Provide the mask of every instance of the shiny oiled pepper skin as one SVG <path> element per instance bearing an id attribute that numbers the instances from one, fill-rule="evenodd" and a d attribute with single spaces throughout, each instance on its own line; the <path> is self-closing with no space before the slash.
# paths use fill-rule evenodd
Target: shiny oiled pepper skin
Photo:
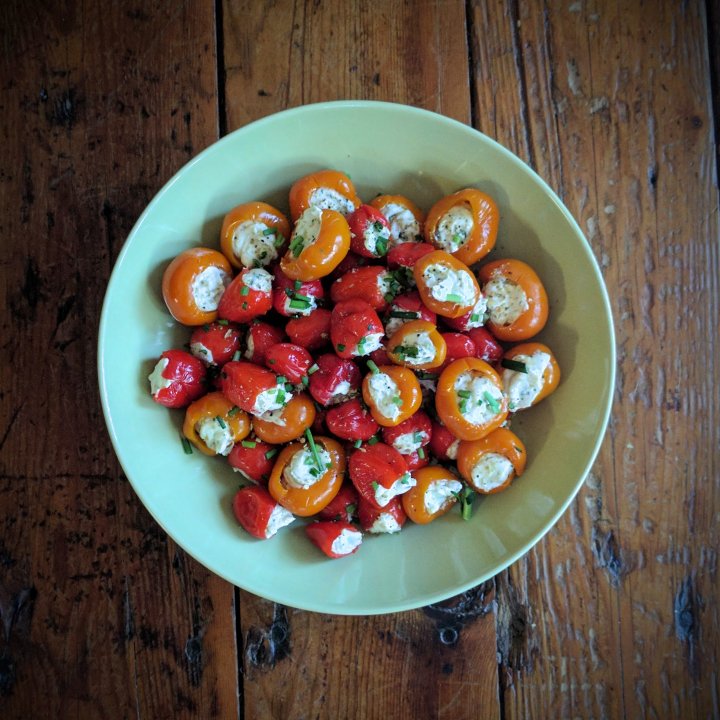
<path id="1" fill-rule="evenodd" d="M 398 387 L 401 401 L 398 405 L 400 412 L 396 418 L 389 418 L 381 412 L 370 390 L 370 381 L 374 372 L 366 374 L 362 383 L 362 392 L 363 398 L 376 422 L 383 427 L 393 427 L 399 425 L 410 417 L 419 409 L 422 402 L 422 394 L 420 385 L 415 374 L 410 369 L 395 365 L 378 365 L 378 372 L 388 375 Z"/>
<path id="2" fill-rule="evenodd" d="M 455 497 L 450 497 L 445 501 L 437 512 L 429 514 L 425 506 L 425 494 L 432 483 L 445 480 L 458 480 L 457 476 L 449 470 L 439 465 L 427 466 L 414 471 L 413 475 L 418 483 L 401 497 L 403 508 L 410 519 L 417 524 L 426 524 L 447 513 L 457 501 Z"/>
<path id="3" fill-rule="evenodd" d="M 295 394 L 279 413 L 277 419 L 281 422 L 272 422 L 255 416 L 252 421 L 253 430 L 259 439 L 270 444 L 281 444 L 293 441 L 301 437 L 307 428 L 312 427 L 316 413 L 314 404 L 306 393 Z"/>
<path id="4" fill-rule="evenodd" d="M 299 179 L 290 187 L 289 202 L 292 221 L 296 222 L 303 212 L 310 207 L 312 194 L 316 189 L 326 188 L 334 191 L 351 201 L 356 208 L 361 205 L 361 201 L 350 178 L 344 173 L 330 169 L 326 169 L 313 172 Z"/>
<path id="5" fill-rule="evenodd" d="M 540 401 L 544 399 L 554 392 L 560 383 L 561 373 L 558 362 L 552 350 L 544 344 L 535 342 L 529 343 L 522 343 L 514 346 L 503 355 L 503 359 L 507 359 L 511 360 L 515 358 L 519 355 L 531 356 L 536 352 L 542 352 L 550 355 L 550 361 L 543 375 L 543 387 L 533 401 L 531 406 L 537 405 Z"/>
<path id="6" fill-rule="evenodd" d="M 431 369 L 441 366 L 445 360 L 447 349 L 444 339 L 434 324 L 423 320 L 413 320 L 403 325 L 392 335 L 387 344 L 387 353 L 393 363 L 414 369 Z M 412 362 L 412 357 L 403 352 L 402 348 L 407 347 L 407 341 L 417 334 L 427 334 L 435 350 L 435 357 L 431 360 L 421 363 Z"/>

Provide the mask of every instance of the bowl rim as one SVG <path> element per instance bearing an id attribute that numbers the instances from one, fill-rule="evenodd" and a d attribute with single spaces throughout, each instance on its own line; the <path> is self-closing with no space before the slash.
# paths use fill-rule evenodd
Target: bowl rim
<path id="1" fill-rule="evenodd" d="M 131 228 L 115 261 L 105 290 L 98 329 L 97 352 L 97 369 L 101 403 L 104 419 L 116 457 L 126 477 L 146 510 L 172 541 L 204 567 L 233 585 L 267 600 L 303 610 L 331 615 L 366 616 L 408 611 L 443 601 L 474 588 L 499 574 L 526 554 L 553 528 L 577 495 L 596 459 L 606 435 L 613 404 L 616 379 L 616 343 L 614 319 L 607 289 L 599 264 L 582 229 L 557 194 L 531 166 L 493 138 L 465 123 L 433 111 L 401 103 L 370 100 L 348 99 L 304 104 L 264 116 L 236 129 L 213 142 L 177 170 L 154 195 Z M 449 591 L 429 593 L 378 607 L 360 603 L 348 608 L 344 606 L 329 607 L 321 602 L 290 603 L 282 593 L 264 592 L 260 595 L 253 589 L 238 582 L 228 574 L 199 558 L 179 539 L 172 534 L 146 501 L 141 487 L 136 484 L 124 465 L 118 434 L 115 427 L 109 401 L 105 358 L 103 348 L 109 325 L 109 300 L 129 251 L 130 241 L 161 196 L 169 192 L 180 177 L 210 154 L 218 152 L 237 135 L 272 123 L 285 116 L 300 116 L 306 113 L 336 109 L 369 109 L 412 114 L 446 124 L 455 129 L 482 140 L 531 177 L 561 212 L 582 244 L 601 293 L 603 313 L 608 326 L 609 346 L 609 371 L 606 397 L 597 435 L 587 461 L 572 490 L 538 532 L 490 571 L 454 587 Z"/>

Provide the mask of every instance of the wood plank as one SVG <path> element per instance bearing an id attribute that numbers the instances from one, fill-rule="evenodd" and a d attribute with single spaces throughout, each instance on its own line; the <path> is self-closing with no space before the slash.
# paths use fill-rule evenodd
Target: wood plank
<path id="1" fill-rule="evenodd" d="M 512 6 L 489 56 L 517 78 L 517 92 L 488 96 L 486 76 L 478 72 L 478 104 L 489 104 L 500 119 L 498 139 L 528 159 L 560 194 L 586 231 L 608 283 L 617 326 L 619 374 L 611 429 L 594 469 L 576 503 L 545 540 L 497 581 L 498 602 L 520 629 L 501 652 L 506 717 L 710 717 L 717 716 L 718 655 L 717 568 L 718 437 L 716 336 L 718 259 L 717 193 L 703 3 L 655 3 L 649 18 L 647 6 L 589 2 L 533 3 Z M 508 120 L 518 112 L 527 116 L 529 132 L 523 137 Z M 486 3 L 475 3 L 474 17 L 480 19 Z M 502 16 L 502 3 L 496 4 L 493 15 Z M 497 636 L 506 636 L 501 621 Z"/>
<path id="2" fill-rule="evenodd" d="M 481 707 L 485 718 L 499 715 L 492 583 L 443 607 L 379 617 L 343 618 L 291 610 L 241 592 L 245 715 L 249 717 L 310 717 L 331 719 L 386 716 L 400 719 L 422 717 L 456 718 L 474 716 Z M 424 2 L 412 4 L 393 1 L 374 5 L 363 3 L 223 3 L 227 125 L 230 130 L 270 113 L 305 103 L 352 97 L 403 102 L 434 110 L 467 122 L 470 114 L 464 2 Z M 290 48 L 290 61 L 277 62 L 277 48 Z"/>
<path id="3" fill-rule="evenodd" d="M 146 513 L 121 472 L 104 429 L 97 390 L 95 345 L 100 306 L 110 270 L 127 232 L 153 194 L 189 157 L 216 138 L 217 119 L 213 9 L 205 2 L 157 2 L 136 8 L 126 5 L 3 3 L 0 9 L 3 125 L 0 187 L 3 252 L 0 290 L 10 312 L 2 314 L 3 358 L 0 369 L 0 618 L 0 713 L 4 717 L 226 717 L 238 713 L 232 588 L 183 555 Z"/>

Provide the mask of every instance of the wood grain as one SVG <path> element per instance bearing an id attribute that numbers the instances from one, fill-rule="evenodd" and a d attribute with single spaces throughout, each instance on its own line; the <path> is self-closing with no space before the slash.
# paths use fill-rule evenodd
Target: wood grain
<path id="1" fill-rule="evenodd" d="M 481 707 L 484 716 L 493 717 L 499 714 L 492 583 L 442 608 L 371 618 L 337 618 L 287 609 L 241 593 L 241 624 L 243 640 L 243 691 L 246 716 L 272 717 L 363 718 L 469 717 Z M 464 2 L 380 3 L 224 3 L 223 9 L 227 126 L 230 130 L 271 112 L 301 104 L 349 97 L 402 102 L 434 110 L 466 122 L 471 119 Z M 277 48 L 289 48 L 290 57 L 277 62 Z"/>
<path id="2" fill-rule="evenodd" d="M 617 391 L 609 434 L 595 467 L 576 503 L 545 540 L 497 580 L 498 606 L 513 608 L 523 622 L 501 656 L 505 717 L 716 717 L 718 713 L 717 516 L 718 370 L 715 335 L 718 301 L 717 206 L 712 110 L 707 93 L 707 31 L 702 3 L 653 5 L 652 19 L 640 4 L 536 2 L 509 6 L 474 3 L 474 26 L 487 28 L 486 17 L 502 18 L 483 52 L 490 62 L 477 67 L 478 123 L 531 163 L 560 194 L 583 227 L 604 273 L 611 295 L 619 350 Z M 489 94 L 499 67 L 503 80 L 515 73 L 517 93 Z M 528 132 L 520 133 L 511 118 L 524 115 Z"/>
<path id="3" fill-rule="evenodd" d="M 0 7 L 2 86 L 3 137 L 0 185 L 2 248 L 3 355 L 0 371 L 0 614 L 0 714 L 4 718 L 57 717 L 119 718 L 138 717 L 165 718 L 227 716 L 237 712 L 232 589 L 181 553 L 146 513 L 121 472 L 104 431 L 97 390 L 95 347 L 100 305 L 112 265 L 132 223 L 164 181 L 192 155 L 216 138 L 214 15 L 207 3 L 148 3 L 141 6 L 11 2 Z"/>

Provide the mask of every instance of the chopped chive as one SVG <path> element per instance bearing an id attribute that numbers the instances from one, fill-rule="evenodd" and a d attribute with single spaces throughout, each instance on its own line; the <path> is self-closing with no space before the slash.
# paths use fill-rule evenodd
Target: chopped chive
<path id="1" fill-rule="evenodd" d="M 381 232 L 382 231 L 384 226 L 383 225 L 380 221 L 377 221 L 373 223 L 373 227 L 377 232 Z"/>
<path id="2" fill-rule="evenodd" d="M 379 442 L 379 438 L 375 435 L 368 440 L 368 445 L 373 445 L 378 443 Z"/>
<path id="3" fill-rule="evenodd" d="M 243 302 L 242 304 L 242 308 L 243 310 L 247 310 L 249 306 L 247 302 Z"/>
<path id="4" fill-rule="evenodd" d="M 225 326 L 229 325 L 229 321 L 225 319 L 219 319 L 218 321 L 217 319 L 217 324 L 224 326 Z"/>
<path id="5" fill-rule="evenodd" d="M 295 280 L 294 283 L 294 288 L 296 291 L 301 289 L 302 285 L 302 282 L 299 280 Z"/>
<path id="6" fill-rule="evenodd" d="M 389 303 L 393 301 L 395 297 L 396 296 L 392 293 L 387 293 L 383 296 L 385 301 Z"/>
<path id="7" fill-rule="evenodd" d="M 465 397 L 460 401 L 459 406 L 460 412 L 463 413 L 467 412 L 468 406 L 468 401 Z"/>
<path id="8" fill-rule="evenodd" d="M 470 317 L 470 321 L 473 322 L 478 322 L 480 319 L 480 315 L 477 313 L 472 313 Z"/>
<path id="9" fill-rule="evenodd" d="M 461 244 L 465 238 L 462 236 L 458 234 L 454 234 L 452 238 L 452 242 L 455 244 Z"/>
<path id="10" fill-rule="evenodd" d="M 522 454 L 523 450 L 519 447 L 515 445 L 513 445 L 514 450 L 520 454 Z"/>
<path id="11" fill-rule="evenodd" d="M 387 240 L 383 237 L 379 237 L 376 239 L 375 252 L 377 256 L 384 256 L 387 252 Z"/>
<path id="12" fill-rule="evenodd" d="M 285 384 L 285 389 L 288 393 L 292 393 L 294 389 L 294 387 L 292 383 L 289 382 Z"/>
<path id="13" fill-rule="evenodd" d="M 311 303 L 313 299 L 312 297 L 295 292 L 293 295 L 293 298 L 299 300 L 304 301 L 308 303 Z"/>
<path id="14" fill-rule="evenodd" d="M 503 358 L 500 363 L 502 367 L 515 371 L 523 373 L 528 374 L 528 370 L 526 364 L 509 358 Z"/>
<path id="15" fill-rule="evenodd" d="M 319 366 L 315 363 L 309 368 L 308 369 L 308 375 L 312 375 L 314 373 L 318 370 L 319 370 Z"/>
<path id="16" fill-rule="evenodd" d="M 249 287 L 244 285 L 240 290 L 240 295 L 243 296 L 247 296 L 249 293 Z"/>
<path id="17" fill-rule="evenodd" d="M 346 348 L 347 347 L 343 344 L 339 344 L 336 346 L 338 352 L 343 352 Z"/>
<path id="18" fill-rule="evenodd" d="M 403 485 L 407 485 L 409 482 L 410 481 L 408 477 L 406 477 L 407 473 L 400 478 L 400 483 Z"/>
<path id="19" fill-rule="evenodd" d="M 277 383 L 278 385 L 282 385 L 286 383 L 287 381 L 284 375 L 278 375 L 276 378 Z"/>
<path id="20" fill-rule="evenodd" d="M 491 411 L 496 415 L 500 410 L 500 405 L 496 399 L 487 391 L 483 391 L 483 396 L 485 400 L 490 407 Z"/>
<path id="21" fill-rule="evenodd" d="M 418 348 L 414 346 L 399 345 L 390 351 L 395 354 L 403 356 L 404 355 L 410 357 L 418 357 Z"/>
<path id="22" fill-rule="evenodd" d="M 241 441 L 241 446 L 247 448 L 255 448 L 257 444 L 255 441 L 250 441 L 245 440 Z"/>
<path id="23" fill-rule="evenodd" d="M 274 365 L 276 364 L 276 360 L 274 359 L 268 359 L 267 361 L 269 365 Z"/>
<path id="24" fill-rule="evenodd" d="M 265 453 L 265 457 L 266 459 L 270 459 L 275 456 L 278 452 L 278 448 L 272 448 Z"/>
<path id="25" fill-rule="evenodd" d="M 227 427 L 226 423 L 223 420 L 220 416 L 215 416 L 215 421 L 219 424 L 222 429 L 226 429 Z"/>
<path id="26" fill-rule="evenodd" d="M 323 465 L 318 449 L 313 437 L 311 430 L 308 427 L 305 431 L 305 436 L 315 459 L 318 470 L 322 471 Z"/>
<path id="27" fill-rule="evenodd" d="M 364 353 L 364 346 L 366 341 L 366 337 L 364 336 L 362 337 L 361 337 L 357 345 L 357 350 L 359 355 L 363 355 Z"/>
<path id="28" fill-rule="evenodd" d="M 276 394 L 276 401 L 281 404 L 284 404 L 286 395 L 285 390 L 281 388 L 279 388 Z"/>
<path id="29" fill-rule="evenodd" d="M 266 227 L 262 232 L 263 235 L 266 236 L 272 235 L 277 233 L 277 232 L 276 228 L 270 227 Z"/>
<path id="30" fill-rule="evenodd" d="M 471 396 L 471 392 L 466 390 L 457 390 L 457 395 L 462 398 L 470 398 Z"/>
<path id="31" fill-rule="evenodd" d="M 303 375 L 301 378 L 301 383 L 302 381 L 303 386 L 307 387 L 309 384 L 309 379 L 307 375 Z"/>
<path id="32" fill-rule="evenodd" d="M 283 235 L 279 233 L 275 236 L 274 242 L 274 246 L 277 248 L 281 246 L 284 243 L 285 239 Z"/>
<path id="33" fill-rule="evenodd" d="M 371 484 L 372 488 L 376 493 L 379 488 L 379 483 L 376 481 L 372 481 Z"/>
<path id="34" fill-rule="evenodd" d="M 301 236 L 296 236 L 293 240 L 290 245 L 290 249 L 294 257 L 298 257 L 302 252 L 304 248 L 304 238 Z"/>
<path id="35" fill-rule="evenodd" d="M 356 505 L 351 503 L 346 506 L 346 513 L 350 516 L 352 516 L 356 511 Z"/>
<path id="36" fill-rule="evenodd" d="M 399 396 L 393 396 L 392 398 L 392 402 L 397 405 L 399 406 L 403 404 L 403 401 L 401 397 Z"/>
<path id="37" fill-rule="evenodd" d="M 241 356 L 241 352 L 238 350 L 236 351 L 235 351 L 233 355 L 232 360 L 236 362 L 240 360 Z"/>
<path id="38" fill-rule="evenodd" d="M 360 448 L 362 444 L 362 440 L 359 439 L 354 442 L 354 447 L 356 448 Z"/>
<path id="39" fill-rule="evenodd" d="M 461 515 L 464 520 L 469 520 L 472 515 L 472 506 L 476 493 L 466 486 L 459 495 L 461 510 Z"/>
<path id="40" fill-rule="evenodd" d="M 372 360 L 368 360 L 367 365 L 370 370 L 373 374 L 377 374 L 380 372 L 378 367 L 376 363 Z"/>
<path id="41" fill-rule="evenodd" d="M 309 469 L 309 473 L 314 477 L 318 477 L 319 476 L 319 472 L 317 468 L 313 467 Z"/>
<path id="42" fill-rule="evenodd" d="M 293 309 L 297 309 L 304 310 L 308 309 L 310 306 L 310 302 L 302 300 L 296 298 L 292 298 L 289 303 L 289 307 Z"/>
<path id="43" fill-rule="evenodd" d="M 415 431 L 413 434 L 413 441 L 416 442 L 422 442 L 423 437 L 423 433 L 419 431 Z"/>
<path id="44" fill-rule="evenodd" d="M 184 453 L 190 455 L 188 454 L 193 454 L 193 451 L 192 446 L 188 439 L 184 437 L 181 437 L 181 440 L 183 448 Z"/>
<path id="45" fill-rule="evenodd" d="M 421 459 L 425 459 L 425 452 L 423 447 L 419 447 L 417 451 L 418 457 Z"/>
<path id="46" fill-rule="evenodd" d="M 410 311 L 406 311 L 394 310 L 389 313 L 389 317 L 393 318 L 404 319 L 417 319 L 421 316 L 418 312 Z"/>
<path id="47" fill-rule="evenodd" d="M 238 413 L 239 411 L 240 413 L 240 408 L 235 405 L 228 411 L 227 415 L 228 417 L 232 417 Z"/>
<path id="48" fill-rule="evenodd" d="M 457 294 L 451 293 L 447 295 L 447 300 L 451 302 L 462 304 L 463 300 L 461 296 Z"/>
<path id="49" fill-rule="evenodd" d="M 332 462 L 328 462 L 325 466 L 326 469 L 329 470 L 332 468 Z"/>

